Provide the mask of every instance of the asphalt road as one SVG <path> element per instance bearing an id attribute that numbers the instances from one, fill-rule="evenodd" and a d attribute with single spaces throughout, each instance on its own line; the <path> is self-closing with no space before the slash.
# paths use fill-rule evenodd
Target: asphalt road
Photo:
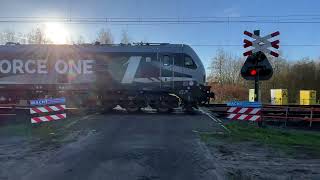
<path id="1" fill-rule="evenodd" d="M 165 115 L 155 114 L 138 114 L 134 115 L 123 113 L 115 113 L 117 114 L 93 115 L 75 121 L 64 131 L 77 131 L 90 132 L 77 136 L 77 140 L 62 146 L 44 156 L 42 155 L 37 158 L 33 158 L 33 164 L 24 173 L 14 177 L 18 179 L 33 180 L 37 179 L 56 180 L 98 180 L 102 179 L 115 180 L 149 180 L 153 179 L 158 180 L 189 180 L 206 179 L 211 180 L 219 178 L 219 167 L 214 163 L 215 161 L 205 145 L 200 140 L 197 132 L 217 131 L 224 131 L 221 127 L 205 115 L 199 114 L 194 115 L 178 114 Z M 19 171 L 19 166 L 17 166 L 15 171 Z"/>

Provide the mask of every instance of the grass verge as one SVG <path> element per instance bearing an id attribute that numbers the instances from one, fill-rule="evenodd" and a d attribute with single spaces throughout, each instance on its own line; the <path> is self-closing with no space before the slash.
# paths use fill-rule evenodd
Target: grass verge
<path id="1" fill-rule="evenodd" d="M 239 122 L 231 122 L 225 126 L 232 132 L 229 134 L 201 133 L 200 135 L 202 140 L 206 142 L 210 142 L 210 141 L 218 139 L 222 139 L 235 142 L 248 141 L 252 141 L 262 143 L 262 144 L 280 147 L 284 150 L 304 150 L 308 151 L 312 153 L 320 154 L 320 132 L 310 132 L 295 130 L 281 129 L 277 129 L 269 127 L 265 128 L 260 128 L 251 124 Z"/>
<path id="2" fill-rule="evenodd" d="M 42 123 L 38 124 L 31 124 L 30 122 L 9 124 L 4 126 L 0 126 L 0 136 L 5 137 L 10 137 L 17 136 L 25 138 L 30 139 L 30 140 L 36 138 L 43 140 L 49 140 L 53 139 L 56 140 L 64 138 L 69 132 L 65 128 L 67 125 L 72 123 L 82 117 L 75 117 L 69 118 L 57 121 L 47 122 Z"/>

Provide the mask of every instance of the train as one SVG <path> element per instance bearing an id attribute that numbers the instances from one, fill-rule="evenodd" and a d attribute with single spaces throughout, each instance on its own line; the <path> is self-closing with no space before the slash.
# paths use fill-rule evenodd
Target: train
<path id="1" fill-rule="evenodd" d="M 149 106 L 160 112 L 169 112 L 180 106 L 187 111 L 209 102 L 210 98 L 214 98 L 214 93 L 210 91 L 210 86 L 206 86 L 206 76 L 204 67 L 199 57 L 189 45 L 181 44 L 159 43 L 115 44 L 101 44 L 97 42 L 93 44 L 67 45 L 41 44 L 23 44 L 10 43 L 0 46 L 0 102 L 13 102 L 48 97 L 66 97 L 71 106 L 95 106 L 103 111 L 108 111 L 119 105 L 129 112 L 138 112 L 141 108 Z"/>

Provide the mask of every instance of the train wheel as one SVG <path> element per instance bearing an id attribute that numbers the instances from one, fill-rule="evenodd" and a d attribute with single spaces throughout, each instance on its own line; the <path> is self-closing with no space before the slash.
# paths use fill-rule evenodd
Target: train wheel
<path id="1" fill-rule="evenodd" d="M 195 114 L 195 112 L 196 112 L 192 106 L 186 106 L 183 108 L 185 113 L 190 114 Z"/>
<path id="2" fill-rule="evenodd" d="M 161 101 L 160 101 L 156 108 L 158 112 L 163 113 L 168 113 L 173 111 L 173 108 L 172 107 L 167 101 L 163 100 Z"/>
<path id="3" fill-rule="evenodd" d="M 129 101 L 128 103 L 123 105 L 123 106 L 127 111 L 127 112 L 131 113 L 135 113 L 140 111 L 141 109 L 139 105 L 139 104 L 134 101 Z"/>
<path id="4" fill-rule="evenodd" d="M 116 103 L 115 105 L 114 102 L 107 101 L 103 101 L 102 103 L 101 101 L 101 107 L 100 112 L 103 114 L 110 112 L 116 107 Z"/>
<path id="5" fill-rule="evenodd" d="M 104 114 L 111 112 L 115 106 L 109 106 L 107 107 L 102 107 L 101 109 L 101 113 Z"/>

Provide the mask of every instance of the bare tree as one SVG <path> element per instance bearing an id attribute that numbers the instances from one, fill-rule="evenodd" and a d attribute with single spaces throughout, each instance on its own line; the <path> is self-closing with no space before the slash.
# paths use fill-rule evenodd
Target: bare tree
<path id="1" fill-rule="evenodd" d="M 17 42 L 21 44 L 26 44 L 27 42 L 27 35 L 20 32 L 16 34 L 18 35 L 17 36 L 16 39 L 17 37 Z"/>
<path id="2" fill-rule="evenodd" d="M 85 38 L 81 35 L 79 35 L 77 39 L 76 44 L 84 44 L 85 42 Z"/>
<path id="3" fill-rule="evenodd" d="M 270 102 L 270 89 L 288 89 L 289 103 L 297 103 L 299 99 L 299 91 L 303 89 L 312 90 L 316 90 L 319 96 L 320 86 L 319 82 L 320 80 L 320 63 L 319 59 L 303 58 L 297 62 L 287 60 L 281 56 L 277 58 L 267 56 L 273 68 L 273 75 L 271 79 L 266 81 L 261 81 L 261 94 L 262 102 Z M 253 87 L 253 81 L 244 81 L 240 74 L 240 70 L 242 66 L 244 59 L 234 57 L 222 50 L 218 50 L 217 55 L 212 60 L 210 71 L 210 76 L 209 83 L 212 85 L 217 97 L 216 100 L 223 102 L 236 99 L 246 100 L 248 96 L 248 89 Z"/>
<path id="4" fill-rule="evenodd" d="M 234 57 L 229 53 L 227 53 L 221 49 L 217 51 L 217 55 L 212 59 L 211 65 L 209 68 L 210 73 L 209 78 L 213 81 L 217 82 L 220 84 L 235 84 L 239 83 L 240 80 L 241 82 L 240 71 L 243 61 L 241 58 Z"/>
<path id="5" fill-rule="evenodd" d="M 32 31 L 27 34 L 28 43 L 31 44 L 47 44 L 52 42 L 45 36 L 45 34 L 44 29 L 40 27 L 37 27 L 37 28 L 30 30 Z"/>
<path id="6" fill-rule="evenodd" d="M 144 37 L 142 41 L 144 43 L 148 43 L 149 42 L 147 37 Z"/>
<path id="7" fill-rule="evenodd" d="M 217 55 L 212 59 L 211 65 L 209 68 L 209 72 L 210 72 L 208 80 L 214 91 L 216 95 L 216 101 L 223 102 L 228 100 L 237 99 L 241 100 L 245 99 L 247 94 L 246 85 L 240 75 L 240 71 L 244 60 L 241 58 L 234 56 L 230 53 L 225 52 L 225 51 L 221 49 L 217 51 Z"/>
<path id="8" fill-rule="evenodd" d="M 8 29 L 4 30 L 2 33 L 1 31 L 0 42 L 2 44 L 4 44 L 8 42 L 17 42 L 16 34 L 13 30 Z"/>
<path id="9" fill-rule="evenodd" d="M 112 44 L 114 42 L 112 34 L 110 30 L 110 29 L 105 30 L 105 29 L 102 28 L 98 33 L 96 41 L 97 41 L 103 44 Z"/>
<path id="10" fill-rule="evenodd" d="M 121 43 L 126 44 L 130 43 L 131 42 L 130 38 L 128 34 L 128 31 L 126 30 L 122 30 L 122 32 Z"/>

